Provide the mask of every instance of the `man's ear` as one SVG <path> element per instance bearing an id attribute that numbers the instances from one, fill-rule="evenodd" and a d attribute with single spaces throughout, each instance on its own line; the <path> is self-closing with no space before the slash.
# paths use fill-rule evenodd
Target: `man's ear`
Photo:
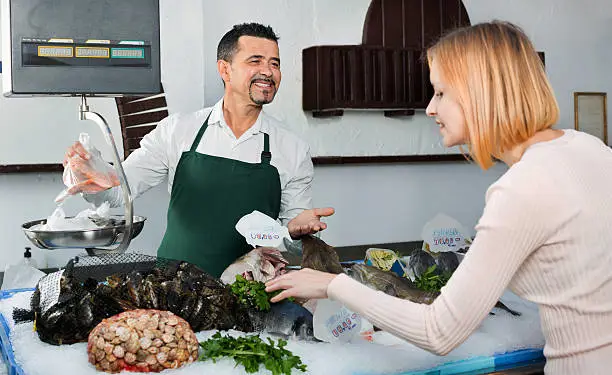
<path id="1" fill-rule="evenodd" d="M 224 83 L 228 82 L 230 79 L 230 74 L 231 68 L 230 63 L 224 60 L 218 60 L 217 62 L 217 66 L 219 74 Z"/>

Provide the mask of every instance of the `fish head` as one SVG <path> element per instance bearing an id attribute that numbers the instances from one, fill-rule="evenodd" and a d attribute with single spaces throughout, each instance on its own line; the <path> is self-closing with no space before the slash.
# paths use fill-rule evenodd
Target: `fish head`
<path id="1" fill-rule="evenodd" d="M 305 316 L 301 316 L 296 319 L 291 329 L 292 335 L 299 340 L 314 340 L 314 331 L 312 319 L 308 320 Z"/>
<path id="2" fill-rule="evenodd" d="M 275 248 L 259 247 L 244 255 L 226 268 L 220 278 L 225 284 L 230 284 L 234 282 L 236 275 L 244 275 L 248 274 L 252 276 L 251 280 L 266 282 L 281 274 L 284 268 L 289 262 L 284 258 L 279 250 Z"/>
<path id="3" fill-rule="evenodd" d="M 286 238 L 283 238 L 283 243 L 285 248 L 289 253 L 294 254 L 300 257 L 302 256 L 303 249 L 302 248 L 302 242 L 300 241 L 296 241 L 290 240 Z"/>
<path id="4" fill-rule="evenodd" d="M 231 284 L 236 281 L 236 275 L 251 275 L 254 280 L 261 278 L 261 270 L 259 266 L 261 263 L 261 253 L 254 249 L 236 260 L 235 262 L 231 264 L 225 269 L 220 278 L 221 281 L 226 284 Z"/>
<path id="5" fill-rule="evenodd" d="M 384 271 L 377 268 L 363 264 L 354 264 L 348 274 L 357 281 L 374 289 L 399 298 L 409 300 L 416 303 L 431 304 L 439 294 L 435 292 L 426 292 L 417 288 L 409 279 L 397 275 L 390 271 Z"/>
<path id="6" fill-rule="evenodd" d="M 347 270 L 347 273 L 350 277 L 363 284 L 368 284 L 369 280 L 370 273 L 368 273 L 367 267 L 363 264 L 354 264 L 351 268 Z"/>
<path id="7" fill-rule="evenodd" d="M 304 340 L 314 340 L 313 318 L 311 313 L 307 309 L 296 303 L 288 301 L 282 301 L 271 305 L 270 311 L 266 312 L 262 330 L 267 333 L 278 335 L 291 339 Z"/>

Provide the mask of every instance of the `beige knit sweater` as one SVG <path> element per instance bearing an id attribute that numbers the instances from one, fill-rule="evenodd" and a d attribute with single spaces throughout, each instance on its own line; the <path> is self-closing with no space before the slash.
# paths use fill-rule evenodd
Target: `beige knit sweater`
<path id="1" fill-rule="evenodd" d="M 520 161 L 514 165 L 487 190 L 484 212 L 476 227 L 476 237 L 465 258 L 433 304 L 423 305 L 395 298 L 373 290 L 343 275 L 337 276 L 327 288 L 329 297 L 364 315 L 375 325 L 429 351 L 443 355 L 459 345 L 478 327 L 507 287 L 520 296 L 538 304 L 546 343 L 544 353 L 547 357 L 546 374 L 612 374 L 612 150 L 591 135 L 566 129 L 564 135 L 554 140 L 533 145 L 527 149 Z"/>

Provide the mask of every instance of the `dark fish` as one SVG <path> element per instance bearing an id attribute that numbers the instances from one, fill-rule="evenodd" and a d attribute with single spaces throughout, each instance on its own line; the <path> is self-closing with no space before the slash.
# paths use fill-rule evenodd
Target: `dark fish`
<path id="1" fill-rule="evenodd" d="M 303 256 L 301 266 L 303 268 L 308 268 L 324 272 L 336 274 L 344 273 L 337 254 L 334 248 L 317 237 L 311 235 L 307 235 L 301 238 L 302 244 Z"/>
<path id="2" fill-rule="evenodd" d="M 440 293 L 434 292 L 426 292 L 419 289 L 407 278 L 399 276 L 392 272 L 384 271 L 374 267 L 363 264 L 354 264 L 347 272 L 349 276 L 363 284 L 392 296 L 418 303 L 427 304 L 431 304 Z"/>
<path id="3" fill-rule="evenodd" d="M 91 287 L 90 283 L 81 284 L 75 281 L 73 275 L 74 263 L 78 262 L 78 257 L 69 262 L 62 274 L 56 273 L 47 275 L 40 280 L 30 302 L 31 311 L 22 310 L 15 310 L 14 318 L 16 323 L 27 321 L 33 316 L 37 333 L 42 341 L 53 345 L 70 344 L 87 340 L 90 330 L 104 318 L 96 309 L 93 296 L 87 288 Z M 59 290 L 56 290 L 59 281 Z M 57 291 L 59 295 L 55 298 Z M 47 304 L 51 305 L 44 308 Z"/>
<path id="4" fill-rule="evenodd" d="M 271 308 L 268 312 L 250 311 L 249 315 L 253 324 L 254 331 L 267 333 L 281 336 L 285 338 L 294 338 L 300 340 L 315 340 L 313 332 L 313 316 L 308 310 L 296 303 L 285 300 L 278 303 L 271 304 Z"/>
<path id="5" fill-rule="evenodd" d="M 409 269 L 412 271 L 413 275 L 417 278 L 424 274 L 429 268 L 436 265 L 436 262 L 432 255 L 422 250 L 418 249 L 419 250 L 414 250 L 410 256 L 410 259 L 408 265 Z"/>
<path id="6" fill-rule="evenodd" d="M 447 273 L 452 274 L 457 268 L 459 264 L 459 259 L 456 253 L 452 252 L 443 252 L 438 254 L 435 260 L 437 265 L 437 269 L 441 273 Z"/>
<path id="7" fill-rule="evenodd" d="M 74 277 L 73 270 L 75 261 L 71 260 L 62 274 L 57 273 L 47 275 L 40 280 L 31 300 L 31 310 L 22 309 L 14 311 L 15 323 L 34 320 L 37 333 L 42 341 L 55 345 L 70 344 L 87 340 L 89 332 L 103 319 L 129 309 L 159 307 L 159 309 L 171 311 L 188 321 L 194 331 L 215 329 L 222 330 L 235 329 L 247 332 L 254 331 L 247 312 L 240 307 L 237 297 L 231 292 L 231 288 L 196 267 L 183 262 L 177 265 L 165 265 L 160 269 L 110 275 L 103 284 L 92 279 L 81 282 Z M 55 303 L 52 297 L 59 292 Z M 45 304 L 52 304 L 49 308 L 45 308 Z"/>
<path id="8" fill-rule="evenodd" d="M 401 277 L 392 272 L 381 270 L 377 268 L 362 264 L 354 264 L 351 268 L 346 271 L 348 275 L 357 281 L 372 288 L 383 292 L 392 296 L 412 301 L 416 303 L 431 304 L 439 294 L 438 292 L 426 292 L 419 289 L 407 278 Z M 515 316 L 519 316 L 522 314 L 509 308 L 500 301 L 494 306 L 506 311 Z M 496 315 L 491 312 L 490 315 Z"/>
<path id="9" fill-rule="evenodd" d="M 301 241 L 297 240 L 296 241 L 290 240 L 286 238 L 283 238 L 283 242 L 284 246 L 288 253 L 301 258 L 303 253 Z"/>

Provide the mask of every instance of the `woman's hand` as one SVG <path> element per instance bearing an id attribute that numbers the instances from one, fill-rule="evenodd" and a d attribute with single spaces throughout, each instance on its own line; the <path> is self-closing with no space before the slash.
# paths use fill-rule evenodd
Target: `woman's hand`
<path id="1" fill-rule="evenodd" d="M 321 272 L 306 268 L 301 270 L 287 273 L 267 282 L 266 285 L 266 292 L 272 292 L 278 290 L 285 289 L 281 293 L 271 299 L 271 302 L 275 303 L 289 297 L 294 297 L 304 299 L 320 299 L 327 298 L 327 290 L 329 283 L 338 275 Z"/>

